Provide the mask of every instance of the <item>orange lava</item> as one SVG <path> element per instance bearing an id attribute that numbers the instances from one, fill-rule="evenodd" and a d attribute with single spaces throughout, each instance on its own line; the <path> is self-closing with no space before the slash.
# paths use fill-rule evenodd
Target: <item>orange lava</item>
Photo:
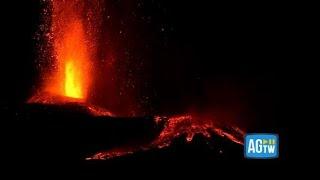
<path id="1" fill-rule="evenodd" d="M 62 80 L 64 83 L 64 90 L 63 95 L 74 98 L 84 99 L 86 96 L 88 80 L 89 73 L 88 75 L 87 71 L 86 61 L 87 61 L 84 54 L 83 55 L 81 51 L 79 52 L 75 51 L 75 54 L 71 51 L 67 50 L 65 50 L 67 55 L 62 60 L 65 65 L 64 66 L 64 77 Z M 66 44 L 67 43 L 68 43 L 72 44 L 69 46 L 77 46 L 73 43 L 77 42 L 77 38 L 74 39 L 76 40 L 67 40 Z M 77 34 L 82 34 L 81 31 L 79 32 L 72 32 L 76 35 Z M 80 25 L 75 24 L 73 28 L 75 29 Z M 83 28 L 79 28 L 80 30 Z M 78 55 L 76 54 L 79 53 Z"/>
<path id="2" fill-rule="evenodd" d="M 94 28 L 95 24 L 99 24 L 99 5 L 98 0 L 70 0 L 66 1 L 60 0 L 48 1 L 48 4 L 46 12 L 50 12 L 50 15 L 47 19 L 44 25 L 49 29 L 45 36 L 47 37 L 43 43 L 48 45 L 45 50 L 47 59 L 42 60 L 47 61 L 49 65 L 45 67 L 45 71 L 41 74 L 43 81 L 36 93 L 28 102 L 33 102 L 40 103 L 39 99 L 44 102 L 42 103 L 51 102 L 56 98 L 50 96 L 58 96 L 65 97 L 63 101 L 80 102 L 87 102 L 90 87 L 93 80 L 93 64 L 96 45 L 96 28 Z M 39 51 L 43 51 L 41 47 Z"/>
<path id="3" fill-rule="evenodd" d="M 56 67 L 49 82 L 47 82 L 46 87 L 50 93 L 78 99 L 83 101 L 86 99 L 91 78 L 90 67 L 90 57 L 88 39 L 84 25 L 85 21 L 81 17 L 81 8 L 77 7 L 81 4 L 76 0 L 69 0 L 67 4 L 62 1 L 53 1 L 52 24 L 52 33 L 54 41 L 53 44 L 53 53 L 55 56 L 55 65 Z"/>

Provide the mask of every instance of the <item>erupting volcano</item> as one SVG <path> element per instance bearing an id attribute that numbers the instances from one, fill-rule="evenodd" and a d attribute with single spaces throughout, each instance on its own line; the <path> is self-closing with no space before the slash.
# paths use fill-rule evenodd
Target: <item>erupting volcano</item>
<path id="1" fill-rule="evenodd" d="M 28 101 L 29 103 L 52 104 L 76 103 L 81 108 L 85 108 L 95 116 L 101 116 L 105 115 L 112 116 L 112 113 L 102 108 L 93 105 L 87 102 L 90 89 L 93 78 L 93 65 L 95 58 L 97 29 L 98 27 L 101 7 L 99 5 L 99 0 L 88 1 L 76 0 L 61 1 L 61 0 L 46 1 L 47 4 L 44 10 L 44 25 L 48 30 L 41 33 L 45 33 L 39 53 L 43 55 L 41 64 L 42 81 L 41 86 L 36 92 Z"/>
<path id="2" fill-rule="evenodd" d="M 98 14 L 92 14 L 93 9 L 86 8 L 88 2 L 76 0 L 64 1 L 54 0 L 56 1 L 49 1 L 50 5 L 49 4 L 45 12 L 51 12 L 50 17 L 47 17 L 45 26 L 49 26 L 46 41 L 47 47 L 51 47 L 50 49 L 45 51 L 45 53 L 51 53 L 46 55 L 47 60 L 51 64 L 46 67 L 43 73 L 43 81 L 42 86 L 35 96 L 30 99 L 29 102 L 39 102 L 45 103 L 58 101 L 59 103 L 63 99 L 62 101 L 85 102 L 87 98 L 92 80 L 92 63 L 94 55 L 93 54 L 95 47 L 95 30 L 90 26 L 90 20 L 95 19 L 91 16 L 98 16 Z M 98 6 L 97 1 L 92 1 L 93 6 Z"/>
<path id="3" fill-rule="evenodd" d="M 118 124 L 117 119 L 123 123 L 130 123 L 127 121 L 122 121 L 120 117 L 101 108 L 90 104 L 90 98 L 95 91 L 94 83 L 101 83 L 112 84 L 114 87 L 104 91 L 100 91 L 99 97 L 111 97 L 114 99 L 120 97 L 127 100 L 109 104 L 114 106 L 124 108 L 129 107 L 128 104 L 140 104 L 134 101 L 138 98 L 130 97 L 133 91 L 126 93 L 125 90 L 131 88 L 135 88 L 134 77 L 130 68 L 128 71 L 129 76 L 124 76 L 118 79 L 120 81 L 124 79 L 123 77 L 130 77 L 126 83 L 106 83 L 104 80 L 111 77 L 101 77 L 102 73 L 98 73 L 95 67 L 98 60 L 97 49 L 104 49 L 102 44 L 97 42 L 98 37 L 105 37 L 99 34 L 99 30 L 101 7 L 100 0 L 85 1 L 79 0 L 70 0 L 66 1 L 58 0 L 52 0 L 47 11 L 50 15 L 46 22 L 49 29 L 45 42 L 48 46 L 45 52 L 49 52 L 45 61 L 50 65 L 44 66 L 43 79 L 41 86 L 28 102 L 36 104 L 35 106 L 30 105 L 30 107 L 42 109 L 42 107 L 47 107 L 46 111 L 51 111 L 58 114 L 57 117 L 66 117 L 71 119 L 75 117 L 83 118 L 81 123 L 86 124 L 87 118 L 94 121 L 93 124 L 97 121 L 97 125 L 100 129 L 101 120 L 105 120 L 109 123 Z M 129 117 L 134 121 L 140 121 L 137 126 L 144 126 L 145 120 L 151 121 L 150 130 L 156 134 L 151 140 L 137 143 L 131 143 L 110 148 L 104 152 L 105 145 L 98 154 L 96 150 L 85 156 L 87 160 L 98 159 L 100 160 L 109 159 L 138 152 L 144 152 L 148 150 L 163 149 L 171 146 L 176 139 L 183 138 L 187 144 L 192 142 L 195 136 L 200 134 L 209 144 L 217 137 L 237 145 L 242 146 L 244 133 L 240 129 L 230 125 L 224 126 L 216 122 L 219 117 L 215 118 L 196 115 L 173 115 L 169 117 L 163 116 L 155 116 L 151 115 L 152 118 L 142 117 Z M 124 124 L 117 126 L 116 131 L 127 131 Z M 113 88 L 119 84 L 125 84 L 127 88 Z M 114 72 L 113 77 L 117 77 L 119 72 L 114 70 L 109 72 Z M 123 65 L 119 62 L 116 67 L 119 69 L 127 69 L 119 66 Z M 149 97 L 145 96 L 144 101 L 149 101 Z M 120 136 L 126 136 L 131 137 L 130 133 Z M 112 62 L 108 62 L 109 66 L 113 66 Z M 62 113 L 64 108 L 69 109 Z M 118 94 L 115 97 L 112 93 Z M 126 50 L 125 54 L 130 54 Z M 95 82 L 98 78 L 100 82 Z M 34 117 L 38 117 L 37 113 Z M 84 114 L 89 116 L 81 116 Z M 104 92 L 107 94 L 100 94 Z M 72 116 L 75 114 L 79 116 Z"/>

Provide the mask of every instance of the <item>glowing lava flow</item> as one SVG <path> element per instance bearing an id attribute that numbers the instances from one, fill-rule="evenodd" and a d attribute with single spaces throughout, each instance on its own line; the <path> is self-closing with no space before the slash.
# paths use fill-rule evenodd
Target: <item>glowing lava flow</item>
<path id="1" fill-rule="evenodd" d="M 201 135 L 209 142 L 214 140 L 212 136 L 213 134 L 217 135 L 237 144 L 243 145 L 244 132 L 237 128 L 231 127 L 225 128 L 221 128 L 216 125 L 210 120 L 201 121 L 201 118 L 195 118 L 190 115 L 184 115 L 168 118 L 159 116 L 154 118 L 154 121 L 158 124 L 164 122 L 164 128 L 157 137 L 151 143 L 147 144 L 140 145 L 132 147 L 122 147 L 116 148 L 101 152 L 99 152 L 94 155 L 90 157 L 86 158 L 86 160 L 103 160 L 110 159 L 131 154 L 138 152 L 145 151 L 153 149 L 160 149 L 168 147 L 179 137 L 186 137 L 186 143 L 192 142 L 194 135 L 199 134 Z"/>

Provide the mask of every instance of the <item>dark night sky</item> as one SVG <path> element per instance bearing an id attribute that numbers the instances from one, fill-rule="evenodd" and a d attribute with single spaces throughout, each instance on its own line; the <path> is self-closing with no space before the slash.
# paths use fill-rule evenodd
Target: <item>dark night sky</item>
<path id="1" fill-rule="evenodd" d="M 278 90 L 277 71 L 287 62 L 286 55 L 289 51 L 292 33 L 290 26 L 292 19 L 291 15 L 283 4 L 261 4 L 219 3 L 191 1 L 166 1 L 151 0 L 131 1 L 110 0 L 106 8 L 112 19 L 109 32 L 112 36 L 110 42 L 115 57 L 124 59 L 131 62 L 144 62 L 143 70 L 133 69 L 134 76 L 141 80 L 135 83 L 140 86 L 138 99 L 149 97 L 148 101 L 143 104 L 151 113 L 176 112 L 182 112 L 189 108 L 205 109 L 209 107 L 223 107 L 242 108 L 254 116 L 249 122 L 259 127 L 272 122 L 271 127 L 277 124 L 275 116 L 277 100 L 276 95 Z M 1 56 L 1 106 L 15 105 L 23 103 L 32 93 L 33 86 L 39 75 L 34 61 L 37 56 L 36 43 L 34 35 L 39 25 L 40 3 L 35 0 L 17 2 L 7 2 L 1 4 L 2 41 Z M 117 37 L 116 32 L 125 34 Z M 128 65 L 128 67 L 136 67 L 136 65 Z"/>

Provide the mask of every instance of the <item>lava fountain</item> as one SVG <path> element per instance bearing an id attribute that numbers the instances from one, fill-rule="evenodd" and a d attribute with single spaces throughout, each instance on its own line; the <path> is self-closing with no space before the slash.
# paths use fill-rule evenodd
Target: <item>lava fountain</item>
<path id="1" fill-rule="evenodd" d="M 102 108 L 93 105 L 88 102 L 89 90 L 92 90 L 92 82 L 94 78 L 94 62 L 97 61 L 96 54 L 99 26 L 101 22 L 101 0 L 50 0 L 44 1 L 45 5 L 43 15 L 44 21 L 40 28 L 43 40 L 40 44 L 39 53 L 42 57 L 39 64 L 42 81 L 41 87 L 37 89 L 37 91 L 28 101 L 28 103 L 53 104 L 75 103 L 79 106 L 86 108 L 93 116 L 113 116 L 113 114 Z"/>
<path id="2" fill-rule="evenodd" d="M 85 100 L 87 94 L 90 78 L 89 65 L 90 63 L 86 46 L 85 41 L 83 26 L 81 21 L 77 20 L 71 24 L 65 36 L 55 42 L 55 46 L 59 67 L 63 69 L 58 71 L 58 73 L 63 73 L 60 75 L 56 75 L 58 78 L 58 83 L 63 83 L 54 87 L 63 87 L 61 91 L 53 89 L 53 92 L 69 97 L 74 98 L 81 99 Z"/>
<path id="3" fill-rule="evenodd" d="M 63 1 L 53 1 L 52 4 L 53 9 L 52 16 L 52 33 L 54 41 L 53 44 L 53 51 L 56 61 L 55 63 L 56 67 L 55 72 L 53 72 L 53 79 L 47 83 L 47 90 L 51 93 L 76 99 L 82 101 L 86 100 L 91 77 L 90 66 L 91 64 L 90 59 L 89 42 L 92 42 L 89 37 L 84 26 L 85 20 L 82 16 L 84 10 L 84 6 L 83 2 L 74 0 L 68 1 L 68 5 Z"/>
<path id="4" fill-rule="evenodd" d="M 50 63 L 43 74 L 43 83 L 40 91 L 28 101 L 31 102 L 35 102 L 46 103 L 50 102 L 54 103 L 61 100 L 66 101 L 86 102 L 93 77 L 92 73 L 96 40 L 95 35 L 96 28 L 92 28 L 92 24 L 99 24 L 91 21 L 97 21 L 99 11 L 96 11 L 99 5 L 98 0 L 90 1 L 69 0 L 67 1 L 56 0 L 47 2 L 49 3 L 47 11 L 50 11 L 50 17 L 45 21 L 45 26 L 49 26 L 47 36 L 49 36 L 45 43 L 50 44 L 49 54 L 45 56 Z"/>

